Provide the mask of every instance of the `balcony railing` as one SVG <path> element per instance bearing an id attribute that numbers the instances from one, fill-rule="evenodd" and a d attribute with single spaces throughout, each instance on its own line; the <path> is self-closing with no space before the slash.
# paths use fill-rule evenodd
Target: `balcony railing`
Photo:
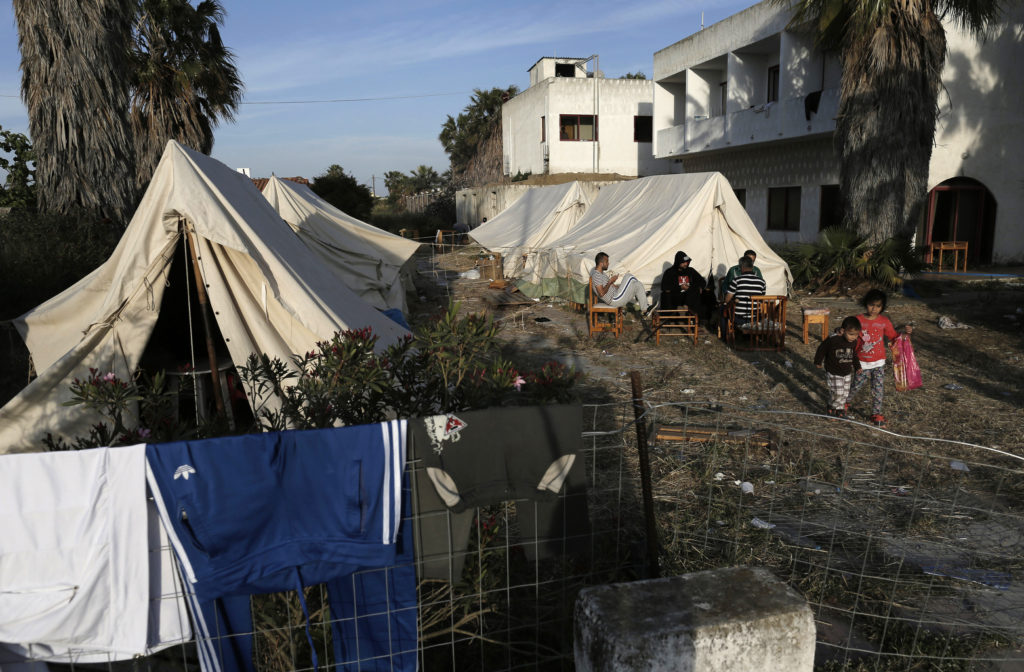
<path id="1" fill-rule="evenodd" d="M 810 101 L 802 97 L 790 98 L 782 101 L 737 111 L 718 117 L 696 117 L 687 119 L 685 123 L 659 130 L 657 137 L 657 158 L 664 158 L 695 152 L 716 150 L 785 139 L 795 139 L 834 132 L 838 106 L 838 89 L 827 89 L 821 92 L 816 112 L 810 112 Z"/>

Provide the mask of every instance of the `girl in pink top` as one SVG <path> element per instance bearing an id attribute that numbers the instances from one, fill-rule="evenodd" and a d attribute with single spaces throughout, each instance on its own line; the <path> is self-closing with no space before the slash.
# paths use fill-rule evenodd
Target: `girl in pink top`
<path id="1" fill-rule="evenodd" d="M 882 315 L 887 305 L 887 295 L 879 289 L 869 290 L 861 301 L 866 312 L 857 316 L 862 328 L 858 350 L 860 368 L 855 374 L 850 394 L 851 399 L 869 379 L 871 384 L 871 423 L 884 428 L 887 422 L 882 414 L 882 404 L 884 396 L 884 386 L 886 354 L 886 338 L 891 346 L 898 334 L 889 318 Z M 913 328 L 908 324 L 903 330 L 909 337 Z"/>

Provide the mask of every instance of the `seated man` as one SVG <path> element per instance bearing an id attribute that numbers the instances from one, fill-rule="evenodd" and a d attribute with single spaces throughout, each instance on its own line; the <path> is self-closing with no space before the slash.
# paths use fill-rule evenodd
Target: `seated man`
<path id="1" fill-rule="evenodd" d="M 766 282 L 754 273 L 754 265 L 753 260 L 746 256 L 740 259 L 740 274 L 731 281 L 727 288 L 727 292 L 724 300 L 726 304 L 733 304 L 735 311 L 735 325 L 747 325 L 752 319 L 751 296 L 764 295 L 766 291 Z"/>
<path id="2" fill-rule="evenodd" d="M 617 274 L 610 277 L 605 273 L 609 266 L 609 256 L 603 252 L 599 252 L 595 258 L 596 267 L 590 273 L 593 287 L 601 302 L 616 307 L 624 306 L 629 303 L 636 303 L 639 310 L 645 317 L 653 307 L 648 305 L 645 289 L 640 281 L 634 276 L 627 273 L 620 284 L 614 284 L 619 277 Z"/>
<path id="3" fill-rule="evenodd" d="M 661 295 L 660 308 L 664 310 L 677 309 L 685 306 L 692 315 L 700 315 L 702 291 L 707 283 L 698 271 L 690 267 L 691 258 L 684 252 L 678 251 L 675 256 L 674 265 L 667 269 L 664 273 L 661 280 Z"/>
<path id="4" fill-rule="evenodd" d="M 719 286 L 719 295 L 724 296 L 732 280 L 740 274 L 740 265 L 736 264 L 728 270 Z M 744 252 L 744 257 L 749 257 L 752 262 L 756 264 L 757 253 L 753 249 L 749 249 Z M 763 279 L 763 276 L 759 268 L 755 264 L 754 271 L 756 276 Z"/>

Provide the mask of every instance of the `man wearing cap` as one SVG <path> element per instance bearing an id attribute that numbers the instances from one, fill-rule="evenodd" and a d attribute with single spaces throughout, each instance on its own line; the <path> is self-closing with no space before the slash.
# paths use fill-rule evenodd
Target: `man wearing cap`
<path id="1" fill-rule="evenodd" d="M 661 309 L 677 309 L 685 306 L 692 314 L 699 315 L 701 306 L 701 293 L 706 285 L 705 279 L 694 269 L 690 267 L 691 258 L 684 251 L 678 251 L 675 255 L 674 264 L 665 271 L 661 280 Z"/>
<path id="2" fill-rule="evenodd" d="M 609 277 L 606 273 L 609 267 L 609 256 L 603 252 L 599 252 L 595 258 L 596 267 L 592 270 L 590 275 L 593 287 L 601 302 L 616 307 L 625 306 L 629 303 L 636 303 L 640 312 L 645 316 L 649 313 L 653 306 L 649 307 L 645 289 L 640 281 L 634 276 L 628 273 L 622 278 L 622 282 L 615 284 L 620 276 L 616 274 Z"/>

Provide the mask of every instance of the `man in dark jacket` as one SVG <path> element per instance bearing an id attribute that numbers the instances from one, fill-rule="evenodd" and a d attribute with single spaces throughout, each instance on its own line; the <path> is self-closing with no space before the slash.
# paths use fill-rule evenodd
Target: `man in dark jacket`
<path id="1" fill-rule="evenodd" d="M 685 307 L 694 315 L 700 315 L 701 301 L 701 291 L 705 288 L 706 282 L 699 272 L 690 267 L 691 258 L 682 251 L 678 251 L 675 256 L 674 265 L 667 269 L 664 273 L 661 280 L 661 309 L 673 309 Z"/>

